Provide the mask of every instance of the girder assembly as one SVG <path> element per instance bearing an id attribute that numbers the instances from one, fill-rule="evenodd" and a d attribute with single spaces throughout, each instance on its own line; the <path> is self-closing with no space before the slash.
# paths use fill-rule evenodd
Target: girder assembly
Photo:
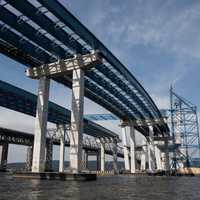
<path id="1" fill-rule="evenodd" d="M 84 70 L 87 70 L 95 66 L 95 65 L 102 64 L 102 59 L 99 54 L 98 52 L 92 52 L 94 53 L 84 55 L 80 55 L 80 54 L 77 55 L 73 58 L 66 59 L 64 60 L 62 59 L 57 61 L 53 63 L 47 64 L 42 65 L 38 67 L 31 67 L 26 70 L 26 74 L 27 76 L 35 79 L 39 79 L 40 77 L 45 76 L 51 78 L 60 76 L 65 75 L 73 70 L 80 68 Z"/>
<path id="2" fill-rule="evenodd" d="M 123 120 L 131 120 L 140 121 L 141 126 L 148 127 L 147 121 L 155 127 L 156 133 L 161 135 L 169 132 L 168 126 L 164 121 L 160 112 L 155 104 L 149 95 L 131 73 L 126 68 L 110 51 L 59 2 L 55 0 L 38 0 L 33 2 L 25 0 L 1 0 L 0 25 L 0 40 L 1 52 L 30 67 L 35 67 L 27 69 L 31 77 L 31 72 L 42 71 L 43 75 L 50 73 L 45 70 L 47 65 L 53 63 L 61 64 L 64 60 L 73 59 L 74 55 L 78 54 L 85 55 L 90 55 L 94 51 L 98 50 L 100 52 L 104 62 L 99 62 L 93 63 L 93 69 L 85 72 L 85 96 L 112 112 L 118 117 Z M 71 73 L 61 77 L 53 77 L 53 79 L 71 88 Z M 33 77 L 38 78 L 39 74 L 32 74 Z M 15 50 L 11 51 L 9 46 L 13 46 Z M 142 134 L 147 134 L 143 128 Z M 35 66 L 46 66 L 44 67 L 38 67 L 36 70 Z M 61 73 L 61 68 L 58 69 Z M 68 70 L 65 68 L 65 72 Z"/>

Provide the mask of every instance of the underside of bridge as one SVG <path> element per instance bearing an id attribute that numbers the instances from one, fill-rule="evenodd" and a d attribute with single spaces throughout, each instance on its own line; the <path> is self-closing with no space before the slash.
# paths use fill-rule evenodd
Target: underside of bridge
<path id="1" fill-rule="evenodd" d="M 31 78 L 39 80 L 38 93 L 38 98 L 34 95 L 13 87 L 6 83 L 0 82 L 0 87 L 1 95 L 0 102 L 2 106 L 31 115 L 36 116 L 35 125 L 35 133 L 32 172 L 40 172 L 44 171 L 44 164 L 47 121 L 53 122 L 59 125 L 70 124 L 70 165 L 72 173 L 77 173 L 81 172 L 82 147 L 83 139 L 83 132 L 92 136 L 101 138 L 106 137 L 111 138 L 113 145 L 113 153 L 114 161 L 117 162 L 116 149 L 118 140 L 118 136 L 114 133 L 94 123 L 83 118 L 83 112 L 84 96 L 105 108 L 119 118 L 122 122 L 122 135 L 124 150 L 125 168 L 133 173 L 136 171 L 135 134 L 135 129 L 148 138 L 148 156 L 149 160 L 148 165 L 150 170 L 154 170 L 152 152 L 155 152 L 153 137 L 167 138 L 169 134 L 169 129 L 159 110 L 151 98 L 142 86 L 120 61 L 83 25 L 60 3 L 56 0 L 39 0 L 35 1 L 21 0 L 2 0 L 0 10 L 0 52 L 21 63 L 27 66 L 26 75 Z M 49 91 L 51 79 L 72 89 L 72 105 L 71 112 L 49 101 Z M 130 144 L 126 141 L 127 135 L 127 129 L 129 129 Z M 129 153 L 131 160 L 129 164 Z"/>

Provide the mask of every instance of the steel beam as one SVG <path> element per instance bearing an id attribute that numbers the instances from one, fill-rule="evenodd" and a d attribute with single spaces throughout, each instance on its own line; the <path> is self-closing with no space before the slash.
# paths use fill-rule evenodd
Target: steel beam
<path id="1" fill-rule="evenodd" d="M 135 86 L 139 93 L 141 93 L 149 103 L 154 111 L 158 116 L 156 117 L 160 118 L 162 117 L 158 109 L 152 99 L 140 84 L 135 78 L 126 68 L 106 47 L 85 27 L 65 8 L 62 5 L 62 4 L 57 1 L 51 0 L 48 1 L 44 0 L 37 0 L 57 17 L 60 20 L 73 30 L 78 35 L 95 49 L 99 49 L 102 53 L 104 57 L 114 68 L 118 70 L 120 74 L 127 78 L 127 79 L 131 84 Z"/>
<path id="2" fill-rule="evenodd" d="M 56 38 L 68 47 L 77 53 L 82 53 L 84 54 L 89 52 L 79 44 L 80 43 L 73 39 L 72 39 L 71 35 L 62 30 L 61 28 L 54 23 L 37 8 L 32 5 L 32 4 L 25 0 L 17 0 L 19 1 L 11 0 L 4 0 L 10 4 L 26 16 L 36 23 L 43 29 L 45 30 Z"/>
<path id="3" fill-rule="evenodd" d="M 97 51 L 90 54 L 82 55 L 76 55 L 74 56 L 76 57 L 63 60 L 63 59 L 57 61 L 53 63 L 47 64 L 42 65 L 38 67 L 28 68 L 26 71 L 26 75 L 31 78 L 37 79 L 43 76 L 45 76 L 51 78 L 61 76 L 78 69 L 81 68 L 82 70 L 86 70 L 91 68 L 102 63 L 102 60 L 98 52 Z"/>

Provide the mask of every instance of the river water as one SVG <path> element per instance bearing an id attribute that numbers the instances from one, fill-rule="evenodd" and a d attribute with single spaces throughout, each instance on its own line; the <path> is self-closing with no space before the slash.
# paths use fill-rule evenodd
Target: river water
<path id="1" fill-rule="evenodd" d="M 200 177 L 137 177 L 121 175 L 117 176 L 105 177 L 99 177 L 97 181 L 85 182 L 66 181 L 44 180 L 33 180 L 14 178 L 10 176 L 0 174 L 0 200 L 116 200 L 122 199 L 135 200 L 200 200 Z"/>

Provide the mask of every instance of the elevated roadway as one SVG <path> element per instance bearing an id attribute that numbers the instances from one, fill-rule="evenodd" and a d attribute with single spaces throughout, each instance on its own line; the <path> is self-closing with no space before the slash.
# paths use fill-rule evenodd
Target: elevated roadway
<path id="1" fill-rule="evenodd" d="M 23 64 L 28 67 L 26 74 L 30 77 L 39 79 L 38 96 L 37 109 L 36 106 L 36 97 L 32 97 L 32 105 L 34 110 L 29 106 L 30 102 L 25 100 L 26 106 L 19 104 L 20 106 L 9 104 L 15 109 L 34 115 L 36 109 L 35 137 L 33 163 L 34 163 L 33 172 L 41 172 L 45 169 L 43 164 L 47 118 L 52 121 L 67 121 L 70 117 L 69 111 L 63 110 L 63 108 L 55 108 L 55 105 L 50 102 L 48 111 L 48 105 L 50 78 L 72 89 L 72 112 L 70 121 L 71 127 L 71 132 L 70 157 L 71 168 L 76 173 L 81 171 L 82 143 L 83 121 L 84 121 L 84 132 L 97 137 L 105 133 L 113 136 L 112 132 L 105 130 L 98 133 L 99 126 L 91 122 L 83 120 L 84 96 L 95 102 L 114 114 L 122 121 L 122 135 L 125 140 L 126 136 L 126 128 L 130 128 L 130 150 L 131 164 L 129 164 L 127 141 L 124 140 L 125 166 L 131 166 L 131 172 L 135 174 L 135 163 L 136 159 L 135 148 L 135 128 L 146 137 L 149 145 L 148 150 L 149 156 L 149 169 L 153 170 L 152 160 L 151 156 L 154 148 L 153 137 L 157 136 L 162 138 L 169 135 L 169 129 L 159 110 L 150 96 L 142 86 L 131 73 L 77 18 L 75 18 L 58 0 L 38 0 L 34 1 L 22 0 L 1 0 L 0 5 L 0 52 Z M 6 98 L 11 102 L 12 98 L 15 99 L 15 96 L 10 99 L 10 93 L 3 101 L 2 105 L 7 106 Z M 115 154 L 114 158 L 115 168 L 117 173 L 117 157 Z M 89 64 L 84 62 L 84 58 L 89 59 Z M 115 148 L 116 149 L 117 143 L 115 139 Z M 96 55 L 94 60 L 90 58 Z M 59 115 L 55 112 L 59 110 Z M 37 70 L 38 74 L 34 75 Z"/>
<path id="2" fill-rule="evenodd" d="M 85 72 L 85 96 L 102 106 L 113 113 L 122 120 L 132 120 L 139 122 L 137 128 L 142 134 L 149 135 L 148 127 L 149 123 L 153 126 L 155 134 L 162 135 L 169 132 L 168 126 L 164 121 L 160 112 L 151 98 L 145 90 L 132 74 L 127 69 L 95 36 L 60 3 L 56 0 L 40 0 L 32 2 L 25 0 L 5 0 L 1 1 L 0 24 L 0 40 L 1 52 L 28 66 L 38 66 L 46 63 L 50 63 L 62 59 L 71 58 L 76 53 L 85 54 L 90 53 L 98 48 L 104 60 L 103 64 L 97 65 L 90 70 Z M 54 80 L 71 88 L 72 73 L 61 77 L 55 77 Z"/>

